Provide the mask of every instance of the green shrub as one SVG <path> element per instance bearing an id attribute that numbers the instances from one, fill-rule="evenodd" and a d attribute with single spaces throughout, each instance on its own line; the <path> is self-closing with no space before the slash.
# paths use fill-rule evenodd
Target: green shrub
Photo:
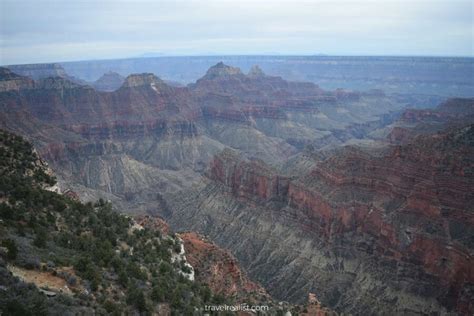
<path id="1" fill-rule="evenodd" d="M 47 231 L 43 228 L 42 227 L 37 229 L 36 236 L 33 242 L 33 244 L 37 247 L 42 248 L 46 247 L 47 239 Z"/>
<path id="2" fill-rule="evenodd" d="M 14 240 L 10 239 L 7 239 L 2 241 L 2 246 L 6 248 L 8 252 L 7 254 L 7 258 L 10 260 L 15 260 L 17 256 L 18 252 L 18 249 Z"/>

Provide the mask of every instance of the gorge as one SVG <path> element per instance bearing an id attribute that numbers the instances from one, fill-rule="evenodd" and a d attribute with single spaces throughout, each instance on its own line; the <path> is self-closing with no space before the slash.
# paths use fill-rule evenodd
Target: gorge
<path id="1" fill-rule="evenodd" d="M 129 74 L 107 73 L 97 81 L 85 76 L 81 78 L 78 64 L 0 67 L 0 128 L 22 135 L 34 144 L 40 157 L 54 170 L 61 188 L 75 192 L 82 201 L 109 200 L 118 211 L 128 214 L 163 218 L 174 231 L 180 232 L 188 249 L 222 247 L 221 257 L 230 262 L 238 261 L 250 279 L 231 269 L 243 288 L 251 288 L 278 301 L 303 304 L 310 293 L 315 293 L 322 304 L 339 313 L 373 315 L 474 314 L 474 98 L 446 97 L 446 94 L 429 94 L 425 88 L 409 93 L 376 89 L 324 89 L 312 82 L 288 81 L 281 77 L 264 74 L 265 67 L 253 66 L 246 72 L 218 61 L 199 79 L 187 85 L 171 83 L 152 73 Z M 198 253 L 188 258 L 205 271 L 210 271 Z M 423 88 L 423 74 L 413 69 L 413 76 Z M 449 82 L 441 82 L 448 92 Z M 90 74 L 99 71 L 93 66 Z"/>

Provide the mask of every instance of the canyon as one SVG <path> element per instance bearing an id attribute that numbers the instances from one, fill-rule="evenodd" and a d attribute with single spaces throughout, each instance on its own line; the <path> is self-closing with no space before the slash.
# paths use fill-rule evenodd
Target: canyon
<path id="1" fill-rule="evenodd" d="M 411 79 L 421 87 L 416 93 L 374 89 L 324 89 L 313 82 L 289 81 L 273 73 L 289 71 L 273 69 L 268 57 L 259 66 L 248 66 L 249 60 L 241 60 L 248 72 L 218 61 L 195 81 L 185 86 L 171 83 L 152 73 L 124 74 L 128 61 L 81 64 L 14 66 L 0 69 L 0 127 L 24 136 L 31 141 L 56 174 L 61 187 L 76 192 L 82 201 L 110 200 L 116 209 L 129 214 L 161 217 L 176 231 L 180 231 L 191 262 L 202 271 L 201 276 L 216 288 L 239 284 L 231 292 L 242 296 L 241 289 L 258 292 L 261 296 L 297 304 L 305 303 L 309 293 L 315 293 L 322 304 L 340 313 L 369 315 L 470 314 L 474 313 L 474 176 L 474 98 L 444 98 L 455 93 L 447 82 L 437 82 L 440 95 L 428 88 L 424 72 L 413 71 Z M 215 263 L 202 262 L 202 250 L 217 252 Z M 419 63 L 426 67 L 435 61 L 420 58 Z M 458 86 L 469 87 L 460 73 Z M 299 69 L 292 79 L 306 79 Z M 371 78 L 363 78 L 364 87 L 370 86 Z M 166 80 L 187 81 L 169 75 Z M 237 260 L 246 272 L 236 270 Z M 361 83 L 351 78 L 351 88 Z M 321 73 L 313 79 L 318 82 L 325 75 Z M 460 88 L 464 97 L 469 89 Z M 441 62 L 435 69 L 445 69 Z M 266 75 L 267 66 L 273 75 Z M 89 77 L 84 75 L 87 64 Z"/>
<path id="2" fill-rule="evenodd" d="M 434 95 L 466 97 L 472 96 L 474 81 L 472 75 L 474 68 L 471 58 L 433 57 L 363 56 L 295 56 L 270 55 L 266 56 L 171 56 L 90 61 L 82 61 L 59 63 L 68 74 L 89 81 L 94 81 L 108 71 L 113 71 L 125 76 L 134 73 L 150 72 L 158 74 L 164 79 L 187 84 L 195 82 L 210 67 L 221 61 L 227 64 L 233 65 L 247 71 L 254 65 L 258 65 L 272 76 L 280 76 L 288 80 L 295 81 L 313 82 L 326 89 L 342 88 L 363 91 L 375 89 L 382 89 L 388 93 L 401 94 L 406 96 L 417 95 Z"/>

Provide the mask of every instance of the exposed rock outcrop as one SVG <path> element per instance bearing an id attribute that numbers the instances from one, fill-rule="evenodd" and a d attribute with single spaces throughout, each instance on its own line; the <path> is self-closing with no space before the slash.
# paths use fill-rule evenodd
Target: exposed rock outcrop
<path id="1" fill-rule="evenodd" d="M 134 74 L 130 75 L 126 78 L 125 79 L 123 87 L 129 87 L 127 88 L 149 85 L 157 85 L 164 84 L 164 82 L 153 74 L 149 73 L 145 73 L 141 74 Z"/>
<path id="2" fill-rule="evenodd" d="M 103 75 L 93 83 L 93 87 L 98 90 L 101 91 L 114 91 L 121 87 L 123 84 L 125 80 L 126 79 L 119 74 L 115 72 L 109 71 Z"/>
<path id="3" fill-rule="evenodd" d="M 34 87 L 34 82 L 32 79 L 18 75 L 13 72 L 7 68 L 0 67 L 0 92 L 15 91 L 22 89 L 28 89 Z"/>
<path id="4" fill-rule="evenodd" d="M 449 310 L 454 310 L 462 314 L 472 312 L 473 307 L 464 303 L 472 299 L 469 295 L 474 279 L 473 239 L 470 233 L 474 228 L 474 199 L 472 169 L 474 165 L 474 126 L 468 125 L 432 135 L 414 137 L 410 143 L 381 149 L 368 149 L 344 148 L 326 159 L 314 162 L 308 174 L 292 179 L 285 178 L 263 165 L 243 160 L 236 155 L 225 152 L 216 157 L 210 165 L 210 178 L 229 187 L 232 195 L 251 204 L 265 205 L 277 213 L 282 212 L 303 230 L 315 237 L 329 251 L 336 251 L 343 245 L 345 251 L 360 251 L 375 255 L 398 264 L 409 264 L 405 269 L 416 271 L 421 269 L 429 280 L 424 281 L 438 290 L 420 295 L 434 297 Z M 390 286 L 399 286 L 387 275 L 386 283 Z M 290 209 L 279 209 L 282 205 L 288 205 Z"/>
<path id="5" fill-rule="evenodd" d="M 208 285 L 213 292 L 222 294 L 227 297 L 234 297 L 237 303 L 245 303 L 249 304 L 256 303 L 262 304 L 272 299 L 262 286 L 251 281 L 247 276 L 240 268 L 237 260 L 229 252 L 222 249 L 210 241 L 207 240 L 202 236 L 194 232 L 188 232 L 179 234 L 184 243 L 187 259 L 194 268 L 197 275 L 197 279 Z"/>
<path id="6" fill-rule="evenodd" d="M 17 65 L 7 66 L 10 70 L 20 75 L 24 76 L 29 77 L 35 80 L 42 79 L 50 77 L 61 77 L 66 78 L 68 76 L 64 69 L 60 64 L 56 63 L 52 63 L 50 64 L 39 64 Z"/>
<path id="7" fill-rule="evenodd" d="M 58 77 L 63 78 L 81 85 L 89 85 L 86 81 L 67 74 L 63 67 L 58 63 L 52 63 L 48 64 L 33 64 L 19 65 L 15 65 L 5 66 L 12 71 L 22 76 L 28 77 L 37 80 L 44 79 L 52 77 Z"/>
<path id="8" fill-rule="evenodd" d="M 243 75 L 243 74 L 239 68 L 226 65 L 222 62 L 219 62 L 214 66 L 210 68 L 209 69 L 203 79 L 211 80 L 216 78 L 237 75 Z"/>

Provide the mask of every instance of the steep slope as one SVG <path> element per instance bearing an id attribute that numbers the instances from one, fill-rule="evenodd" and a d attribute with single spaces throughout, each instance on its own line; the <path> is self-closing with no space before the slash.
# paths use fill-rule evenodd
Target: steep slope
<path id="1" fill-rule="evenodd" d="M 193 170 L 203 169 L 207 161 L 224 146 L 204 135 L 199 135 L 197 127 L 193 119 L 192 101 L 186 89 L 169 87 L 161 80 L 150 74 L 141 74 L 128 77 L 120 89 L 112 93 L 98 92 L 89 87 L 77 85 L 60 78 L 45 79 L 34 82 L 24 89 L 5 92 L 0 97 L 2 109 L 2 126 L 31 137 L 35 141 L 42 156 L 49 160 L 59 177 L 79 192 L 90 192 L 94 199 L 101 197 L 118 201 L 134 208 L 147 210 L 156 208 L 155 199 L 157 193 L 152 188 L 158 184 L 162 189 L 178 187 L 196 177 Z M 150 203 L 143 206 L 135 202 L 143 197 L 145 202 Z M 137 200 L 132 201 L 128 198 L 135 195 Z M 29 78 L 21 77 L 26 83 Z"/>
<path id="2" fill-rule="evenodd" d="M 313 293 L 310 293 L 308 300 L 302 305 L 295 305 L 283 301 L 277 303 L 267 292 L 261 285 L 251 280 L 241 267 L 237 259 L 227 250 L 220 247 L 202 235 L 189 231 L 176 234 L 182 243 L 186 256 L 187 262 L 192 266 L 196 280 L 208 286 L 213 293 L 229 298 L 238 305 L 248 307 L 264 306 L 269 308 L 270 315 L 279 314 L 284 314 L 286 310 L 296 315 L 318 315 L 323 316 L 336 315 L 338 314 L 321 304 Z M 160 217 L 147 215 L 140 215 L 135 217 L 136 222 L 140 225 L 147 228 L 160 231 L 163 234 L 169 234 L 170 228 L 168 224 Z M 239 315 L 251 315 L 254 313 L 242 311 Z"/>
<path id="3" fill-rule="evenodd" d="M 448 126 L 460 126 L 468 124 L 474 120 L 474 100 L 471 98 L 451 98 L 442 103 L 434 109 L 408 109 L 403 112 L 400 118 L 393 123 L 385 127 L 380 130 L 376 130 L 371 133 L 376 137 L 388 138 L 391 143 L 398 144 L 409 142 L 418 135 L 430 134 L 436 132 L 444 130 Z"/>
<path id="4" fill-rule="evenodd" d="M 194 85 L 182 88 L 172 87 L 152 74 L 129 75 L 120 88 L 111 92 L 97 91 L 90 87 L 73 83 L 62 77 L 49 78 L 32 81 L 26 77 L 11 79 L 6 72 L 3 76 L 4 86 L 17 87 L 19 79 L 23 86 L 0 93 L 0 105 L 2 109 L 1 126 L 32 138 L 42 156 L 50 162 L 61 181 L 88 198 L 105 198 L 113 200 L 124 208 L 137 212 L 156 212 L 156 196 L 201 181 L 202 173 L 215 154 L 227 147 L 237 149 L 247 156 L 262 159 L 273 165 L 279 165 L 306 145 L 313 144 L 318 147 L 347 140 L 355 135 L 350 132 L 339 135 L 347 127 L 364 122 L 387 124 L 380 116 L 403 106 L 384 96 L 351 94 L 343 91 L 325 92 L 313 84 L 288 82 L 278 77 L 266 76 L 261 70 L 245 75 L 238 69 L 219 63 L 210 69 L 207 74 Z M 349 116 L 348 112 L 371 108 L 370 115 Z"/>
<path id="5" fill-rule="evenodd" d="M 15 91 L 22 89 L 33 87 L 34 83 L 32 79 L 18 75 L 14 73 L 10 70 L 8 68 L 0 67 L 0 92 Z"/>
<path id="6" fill-rule="evenodd" d="M 7 315 L 109 314 L 126 314 L 183 315 L 202 314 L 206 305 L 233 303 L 232 293 L 245 293 L 240 302 L 252 303 L 259 302 L 277 308 L 264 289 L 244 278 L 243 283 L 221 284 L 220 289 L 206 287 L 205 283 L 214 284 L 204 273 L 195 281 L 193 268 L 186 259 L 186 254 L 181 239 L 168 231 L 166 223 L 147 218 L 132 219 L 113 211 L 110 204 L 101 200 L 96 203 L 81 204 L 73 198 L 52 191 L 58 191 L 55 179 L 45 163 L 37 155 L 30 144 L 20 137 L 0 130 L 0 246 L 0 277 L 2 286 L 0 292 L 0 313 Z M 214 245 L 212 249 L 193 249 L 190 258 L 200 258 L 199 263 L 204 266 L 215 264 L 205 257 L 211 253 L 226 254 Z M 231 264 L 236 274 L 242 275 L 236 261 Z M 280 309 L 283 313 L 289 309 Z M 265 302 L 259 301 L 264 296 Z"/>
<path id="7" fill-rule="evenodd" d="M 233 297 L 238 303 L 248 303 L 253 305 L 262 304 L 272 300 L 263 287 L 251 281 L 240 269 L 238 265 L 238 261 L 227 251 L 220 248 L 197 233 L 191 232 L 178 234 L 183 241 L 189 263 L 194 267 L 198 280 L 208 285 L 214 293 L 219 293 L 226 297 Z"/>
<path id="8" fill-rule="evenodd" d="M 474 264 L 472 232 L 474 223 L 474 186 L 472 174 L 474 151 L 474 129 L 471 123 L 456 125 L 457 120 L 448 120 L 443 125 L 445 131 L 418 135 L 418 128 L 412 131 L 415 135 L 406 144 L 359 147 L 350 146 L 328 152 L 306 152 L 290 160 L 281 173 L 259 161 L 249 161 L 235 152 L 225 151 L 214 158 L 207 173 L 210 180 L 184 200 L 176 200 L 171 206 L 176 210 L 168 219 L 173 226 L 200 231 L 233 251 L 254 278 L 262 282 L 273 296 L 299 300 L 310 292 L 316 292 L 323 302 L 339 311 L 369 314 L 396 313 L 400 314 L 456 312 L 460 314 L 472 314 L 473 269 Z M 464 113 L 473 106 L 472 100 L 452 100 L 447 103 Z M 437 111 L 446 113 L 443 104 Z"/>

